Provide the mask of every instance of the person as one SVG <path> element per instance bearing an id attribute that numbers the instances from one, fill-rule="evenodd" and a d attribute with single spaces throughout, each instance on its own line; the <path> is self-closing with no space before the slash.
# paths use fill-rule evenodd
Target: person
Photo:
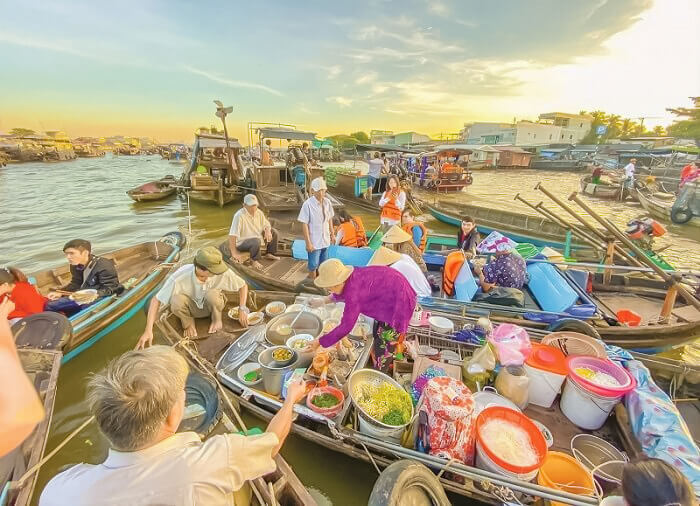
<path id="1" fill-rule="evenodd" d="M 470 216 L 465 216 L 461 221 L 457 236 L 457 242 L 458 248 L 465 252 L 466 258 L 474 258 L 476 255 L 476 248 L 480 241 L 480 237 L 474 219 Z"/>
<path id="2" fill-rule="evenodd" d="M 512 246 L 508 243 L 499 243 L 496 247 L 495 258 L 483 267 L 475 266 L 483 292 L 486 293 L 497 286 L 521 289 L 527 281 L 527 273 L 525 260 L 518 254 L 512 251 Z"/>
<path id="3" fill-rule="evenodd" d="M 280 260 L 276 255 L 278 242 L 278 234 L 260 209 L 257 197 L 253 194 L 247 194 L 244 198 L 244 205 L 234 215 L 229 233 L 228 241 L 232 260 L 237 263 L 243 262 L 243 252 L 249 252 L 253 268 L 260 270 L 264 267 L 260 264 L 262 243 L 266 245 L 266 258 L 270 260 Z"/>
<path id="4" fill-rule="evenodd" d="M 327 257 L 327 250 L 331 243 L 331 231 L 334 212 L 331 202 L 326 196 L 327 186 L 325 180 L 321 177 L 317 177 L 311 183 L 312 195 L 302 205 L 297 220 L 301 222 L 308 255 L 308 262 L 309 278 L 314 279 L 319 266 Z"/>
<path id="5" fill-rule="evenodd" d="M 680 174 L 680 181 L 679 188 L 684 186 L 686 184 L 700 178 L 700 168 L 697 161 L 685 165 Z"/>
<path id="6" fill-rule="evenodd" d="M 44 416 L 44 409 L 36 390 L 24 370 L 18 354 L 8 320 L 8 316 L 15 310 L 15 304 L 10 298 L 0 299 L 0 381 L 3 386 L 0 390 L 0 457 L 7 455 L 24 441 L 31 433 Z"/>
<path id="7" fill-rule="evenodd" d="M 625 176 L 624 181 L 624 187 L 629 190 L 634 188 L 635 169 L 636 158 L 632 158 L 628 164 L 624 168 L 624 174 Z"/>
<path id="8" fill-rule="evenodd" d="M 385 229 L 401 223 L 401 215 L 403 210 L 406 206 L 406 194 L 400 187 L 399 178 L 395 175 L 390 175 L 387 180 L 387 186 L 386 190 L 382 195 L 379 201 L 379 206 L 381 209 L 380 222 Z"/>
<path id="9" fill-rule="evenodd" d="M 660 459 L 654 458 L 644 458 L 625 464 L 622 468 L 622 496 L 613 495 L 607 497 L 600 502 L 600 506 L 693 506 L 697 504 L 695 493 L 688 479 L 677 469 Z"/>
<path id="10" fill-rule="evenodd" d="M 383 246 L 375 251 L 368 265 L 378 265 L 387 266 L 401 273 L 406 279 L 419 297 L 426 297 L 432 295 L 432 290 L 424 274 L 416 263 L 409 255 L 403 254 Z"/>
<path id="11" fill-rule="evenodd" d="M 312 165 L 316 165 L 316 161 L 313 156 L 313 154 L 307 142 L 302 143 L 302 152 L 306 158 L 308 162 Z"/>
<path id="12" fill-rule="evenodd" d="M 121 293 L 123 289 L 119 282 L 116 268 L 114 262 L 110 259 L 96 256 L 91 253 L 91 242 L 81 239 L 75 239 L 66 243 L 63 248 L 64 254 L 70 265 L 71 281 L 66 285 L 60 288 L 60 292 L 74 292 L 87 289 L 94 289 L 97 293 L 97 298 L 100 298 Z M 62 296 L 58 291 L 50 291 L 47 296 L 49 300 L 46 304 L 45 310 L 63 313 L 69 317 L 77 313 L 96 301 L 88 303 L 79 303 L 66 296 Z"/>
<path id="13" fill-rule="evenodd" d="M 313 282 L 320 288 L 328 289 L 332 294 L 324 301 L 344 302 L 343 316 L 338 326 L 326 334 L 311 342 L 308 349 L 330 348 L 352 331 L 361 313 L 375 320 L 373 328 L 373 351 L 375 368 L 386 372 L 391 369 L 395 355 L 401 356 L 404 336 L 416 304 L 416 293 L 402 273 L 394 269 L 384 266 L 353 267 L 344 265 L 339 259 L 332 258 L 322 263 L 319 268 L 319 275 Z"/>
<path id="14" fill-rule="evenodd" d="M 307 177 L 310 177 L 308 166 L 308 160 L 298 145 L 292 143 L 288 139 L 289 145 L 286 160 L 286 168 L 291 171 L 293 181 L 305 194 Z"/>
<path id="15" fill-rule="evenodd" d="M 417 265 L 418 265 L 422 272 L 427 272 L 427 267 L 422 254 L 418 247 L 413 243 L 412 236 L 394 224 L 382 237 L 382 242 L 387 245 L 392 249 L 400 253 L 405 254 L 412 258 Z"/>
<path id="16" fill-rule="evenodd" d="M 367 192 L 365 196 L 366 199 L 371 200 L 372 195 L 374 187 L 376 182 L 380 177 L 382 173 L 384 167 L 384 163 L 379 156 L 379 152 L 374 152 L 372 159 L 368 160 L 369 169 L 368 167 L 367 184 Z"/>
<path id="17" fill-rule="evenodd" d="M 261 165 L 268 166 L 272 165 L 272 155 L 271 140 L 267 138 L 265 142 L 265 147 L 262 148 L 261 159 Z"/>
<path id="18" fill-rule="evenodd" d="M 39 506 L 67 505 L 78 506 L 117 504 L 125 505 L 146 504 L 154 505 L 197 504 L 216 506 L 249 503 L 251 490 L 245 483 L 276 470 L 275 458 L 288 435 L 292 424 L 293 406 L 306 393 L 303 380 L 289 384 L 286 399 L 263 434 L 247 436 L 228 433 L 215 435 L 202 442 L 195 432 L 177 432 L 185 411 L 185 386 L 189 370 L 187 361 L 170 346 L 154 346 L 147 349 L 130 351 L 111 361 L 105 369 L 91 378 L 87 386 L 87 402 L 100 430 L 110 444 L 105 462 L 97 465 L 80 463 L 53 477 L 42 491 Z"/>
<path id="19" fill-rule="evenodd" d="M 381 153 L 381 154 L 380 158 L 383 164 L 383 168 L 382 171 L 385 175 L 390 173 L 390 165 L 385 153 Z"/>
<path id="20" fill-rule="evenodd" d="M 219 250 L 211 246 L 200 249 L 196 252 L 193 262 L 182 266 L 167 278 L 162 287 L 151 300 L 148 309 L 146 327 L 137 344 L 136 348 L 143 348 L 152 343 L 153 337 L 153 327 L 161 305 L 170 305 L 172 313 L 180 319 L 185 337 L 190 338 L 198 337 L 194 318 L 212 317 L 208 331 L 209 335 L 217 332 L 223 328 L 223 312 L 225 301 L 222 291 L 239 292 L 239 323 L 246 328 L 248 310 L 246 305 L 248 288 L 244 280 L 227 267 Z"/>
<path id="21" fill-rule="evenodd" d="M 338 222 L 334 244 L 351 247 L 363 247 L 367 246 L 367 235 L 362 221 L 359 216 L 352 216 L 344 209 L 340 209 L 337 216 Z"/>
<path id="22" fill-rule="evenodd" d="M 591 178 L 591 182 L 594 184 L 600 184 L 601 182 L 601 177 L 603 174 L 603 169 L 600 165 L 596 165 L 593 170 L 592 173 Z"/>
<path id="23" fill-rule="evenodd" d="M 416 221 L 410 209 L 404 209 L 401 216 L 401 228 L 406 232 L 411 235 L 414 243 L 422 254 L 425 250 L 427 239 L 427 229 L 421 222 Z"/>
<path id="24" fill-rule="evenodd" d="M 0 300 L 10 299 L 14 304 L 14 310 L 7 315 L 7 318 L 12 324 L 20 319 L 43 311 L 47 301 L 28 280 L 26 276 L 17 267 L 8 267 L 0 268 Z"/>

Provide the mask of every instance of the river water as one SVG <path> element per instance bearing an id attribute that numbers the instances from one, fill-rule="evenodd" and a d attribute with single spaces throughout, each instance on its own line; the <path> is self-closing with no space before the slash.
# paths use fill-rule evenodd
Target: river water
<path id="1" fill-rule="evenodd" d="M 199 246 L 216 244 L 227 235 L 233 213 L 240 207 L 234 203 L 222 210 L 214 206 L 192 202 L 189 211 L 186 199 L 179 197 L 152 203 L 133 203 L 125 193 L 128 189 L 169 174 L 179 176 L 184 166 L 179 162 L 169 162 L 157 156 L 115 157 L 108 155 L 104 158 L 80 159 L 68 162 L 11 165 L 0 169 L 0 239 L 0 265 L 16 265 L 26 272 L 34 272 L 63 262 L 62 245 L 72 238 L 84 238 L 91 241 L 97 254 L 147 240 L 153 240 L 172 230 L 180 230 L 188 234 L 189 242 L 183 258 L 190 257 Z M 110 359 L 133 347 L 145 324 L 144 314 L 139 314 L 126 324 L 62 367 L 47 450 L 52 449 L 88 416 L 85 400 L 85 380 L 88 375 L 103 368 Z M 291 436 L 282 452 L 305 484 L 319 491 L 336 505 L 365 505 L 377 474 L 371 467 Z M 512 200 L 516 192 L 536 204 L 544 197 L 532 187 L 540 181 L 563 198 L 578 188 L 578 175 L 528 170 L 511 171 L 479 171 L 474 173 L 474 184 L 464 192 L 446 197 L 527 212 L 523 205 Z M 43 467 L 37 490 L 66 465 L 78 462 L 100 463 L 106 455 L 106 442 L 93 423 L 75 438 Z M 668 234 L 659 240 L 660 245 L 670 245 L 664 255 L 678 267 L 693 268 L 700 262 L 700 230 L 690 231 L 670 225 Z M 590 200 L 591 207 L 621 225 L 644 211 L 637 205 Z M 429 219 L 425 224 L 436 231 L 453 232 L 449 227 Z M 378 217 L 364 216 L 369 228 Z"/>

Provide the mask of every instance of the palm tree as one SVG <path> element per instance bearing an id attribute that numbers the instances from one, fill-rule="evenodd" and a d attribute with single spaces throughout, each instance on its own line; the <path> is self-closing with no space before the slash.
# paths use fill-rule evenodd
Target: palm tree
<path id="1" fill-rule="evenodd" d="M 656 136 L 662 136 L 666 135 L 666 132 L 663 126 L 659 125 L 658 125 L 653 128 L 652 133 Z"/>
<path id="2" fill-rule="evenodd" d="M 609 137 L 613 137 L 613 138 L 618 136 L 620 132 L 622 123 L 621 122 L 621 116 L 615 114 L 611 114 L 611 115 L 607 117 L 607 121 L 608 131 Z"/>

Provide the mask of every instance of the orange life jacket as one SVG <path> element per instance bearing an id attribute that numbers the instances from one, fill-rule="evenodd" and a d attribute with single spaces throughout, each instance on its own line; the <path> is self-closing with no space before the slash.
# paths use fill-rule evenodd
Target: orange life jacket
<path id="1" fill-rule="evenodd" d="M 400 221 L 401 217 L 401 210 L 398 208 L 396 200 L 394 197 L 389 197 L 389 199 L 382 209 L 381 213 L 381 217 L 397 221 Z"/>
<path id="2" fill-rule="evenodd" d="M 340 224 L 339 229 L 343 231 L 343 235 L 341 240 L 340 245 L 350 247 L 363 247 L 367 245 L 367 239 L 365 230 L 361 220 L 359 217 L 353 217 L 350 221 Z"/>
<path id="3" fill-rule="evenodd" d="M 425 250 L 427 239 L 427 231 L 425 227 L 422 223 L 416 222 L 411 223 L 402 226 L 402 229 L 413 237 L 413 227 L 418 226 L 422 231 L 422 235 L 418 247 L 422 254 Z"/>
<path id="4" fill-rule="evenodd" d="M 362 221 L 360 217 L 356 216 L 351 218 L 351 221 L 354 225 L 356 233 L 357 239 L 357 247 L 363 247 L 368 246 L 368 241 L 365 228 Z"/>
<path id="5" fill-rule="evenodd" d="M 454 284 L 461 268 L 465 261 L 465 257 L 462 251 L 456 251 L 449 254 L 446 258 L 443 273 L 443 285 L 442 283 L 443 292 L 448 296 L 453 296 L 455 292 L 454 289 Z"/>

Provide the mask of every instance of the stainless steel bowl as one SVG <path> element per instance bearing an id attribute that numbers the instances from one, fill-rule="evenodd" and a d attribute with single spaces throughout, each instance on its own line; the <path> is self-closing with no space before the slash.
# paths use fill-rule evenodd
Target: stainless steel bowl
<path id="1" fill-rule="evenodd" d="M 292 327 L 289 328 L 289 332 L 285 333 L 279 331 L 281 327 L 289 326 L 301 312 L 297 311 L 280 314 L 269 321 L 266 327 L 265 337 L 268 342 L 273 345 L 284 345 L 289 338 L 296 334 L 311 334 L 315 339 L 320 335 L 323 327 L 323 323 L 319 317 L 310 311 L 303 311 Z"/>

